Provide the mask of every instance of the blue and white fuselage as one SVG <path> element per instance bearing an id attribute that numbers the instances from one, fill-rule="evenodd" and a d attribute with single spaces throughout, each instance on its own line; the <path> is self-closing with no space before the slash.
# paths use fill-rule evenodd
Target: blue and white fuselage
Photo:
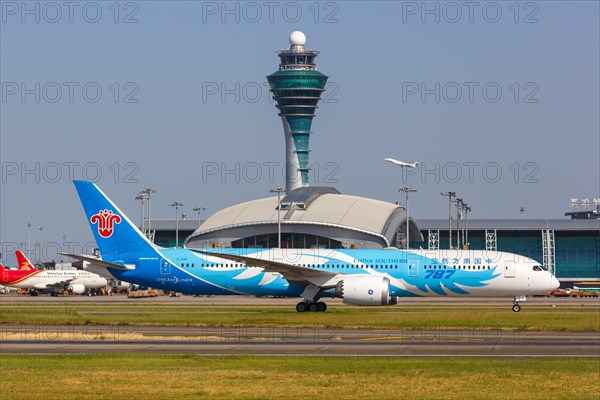
<path id="1" fill-rule="evenodd" d="M 543 294 L 560 286 L 557 279 L 535 260 L 510 253 L 472 250 L 326 249 L 207 249 L 161 248 L 148 241 L 129 219 L 92 183 L 76 180 L 75 184 L 102 255 L 102 259 L 86 256 L 70 255 L 84 262 L 87 270 L 120 280 L 151 287 L 193 294 L 303 297 L 305 307 L 316 305 L 320 298 L 341 297 L 347 304 L 368 305 L 395 304 L 398 297 L 453 296 L 489 297 L 494 296 L 514 297 L 516 306 L 528 295 Z"/>

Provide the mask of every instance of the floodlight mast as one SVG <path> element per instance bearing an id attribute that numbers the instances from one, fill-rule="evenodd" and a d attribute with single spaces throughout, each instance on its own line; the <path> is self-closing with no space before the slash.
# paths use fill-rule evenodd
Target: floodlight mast
<path id="1" fill-rule="evenodd" d="M 200 214 L 201 212 L 207 210 L 203 207 L 198 207 L 200 206 L 193 208 L 193 211 L 197 212 L 198 218 L 198 226 L 200 226 Z"/>
<path id="2" fill-rule="evenodd" d="M 449 192 L 441 193 L 442 196 L 444 196 L 448 197 L 449 201 L 449 249 L 452 249 L 452 213 L 451 209 L 452 203 L 452 198 L 457 196 L 455 192 L 447 191 Z"/>
<path id="3" fill-rule="evenodd" d="M 174 202 L 170 204 L 170 206 L 175 207 L 176 225 L 176 237 L 175 248 L 178 248 L 179 243 L 178 226 L 179 216 L 178 211 L 179 207 L 181 207 L 185 205 L 183 203 L 178 201 L 174 201 Z"/>
<path id="4" fill-rule="evenodd" d="M 460 249 L 460 226 L 460 222 L 461 216 L 460 209 L 463 202 L 463 199 L 456 198 L 455 202 L 456 204 L 456 222 L 457 238 L 457 242 L 456 249 Z"/>
<path id="5" fill-rule="evenodd" d="M 280 216 L 281 204 L 281 193 L 285 192 L 286 190 L 280 187 L 278 187 L 275 189 L 270 190 L 270 193 L 277 193 L 278 199 L 277 213 L 278 221 L 278 248 L 281 248 L 281 220 Z"/>
<path id="6" fill-rule="evenodd" d="M 405 249 L 408 250 L 409 248 L 409 193 L 413 193 L 417 192 L 417 190 L 410 187 L 405 187 L 398 190 L 405 193 L 406 203 L 406 230 Z"/>
<path id="7" fill-rule="evenodd" d="M 145 234 L 144 231 L 144 200 L 147 199 L 147 195 L 143 192 L 140 192 L 138 196 L 135 197 L 135 200 L 141 200 L 141 214 L 140 229 L 143 234 Z"/>
<path id="8" fill-rule="evenodd" d="M 151 232 L 151 207 L 150 203 L 151 199 L 151 195 L 154 193 L 157 193 L 156 189 L 149 187 L 143 189 L 141 193 L 145 194 L 148 201 L 147 206 L 148 204 L 148 230 L 147 237 L 152 241 L 154 240 L 153 236 Z"/>

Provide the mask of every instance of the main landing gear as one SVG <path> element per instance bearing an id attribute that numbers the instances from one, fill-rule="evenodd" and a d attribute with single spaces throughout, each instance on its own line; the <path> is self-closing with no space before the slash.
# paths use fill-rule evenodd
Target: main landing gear
<path id="1" fill-rule="evenodd" d="M 326 303 L 322 302 L 316 302 L 302 301 L 296 305 L 296 308 L 297 312 L 325 312 L 327 308 L 327 307 Z"/>

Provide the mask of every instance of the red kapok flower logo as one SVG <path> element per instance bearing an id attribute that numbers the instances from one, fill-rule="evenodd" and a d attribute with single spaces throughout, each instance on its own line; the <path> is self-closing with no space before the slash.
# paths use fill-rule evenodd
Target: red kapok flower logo
<path id="1" fill-rule="evenodd" d="M 121 221 L 121 216 L 114 214 L 112 210 L 108 210 L 100 210 L 98 214 L 93 215 L 90 219 L 92 224 L 98 224 L 98 233 L 104 238 L 108 238 L 113 235 L 114 227 L 114 223 L 119 224 Z"/>

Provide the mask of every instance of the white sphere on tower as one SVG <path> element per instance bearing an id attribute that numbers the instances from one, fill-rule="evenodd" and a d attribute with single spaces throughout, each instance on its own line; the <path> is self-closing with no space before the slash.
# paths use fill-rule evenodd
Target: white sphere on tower
<path id="1" fill-rule="evenodd" d="M 290 34 L 289 41 L 292 46 L 296 45 L 303 46 L 305 45 L 306 41 L 306 36 L 300 31 L 295 31 Z"/>

